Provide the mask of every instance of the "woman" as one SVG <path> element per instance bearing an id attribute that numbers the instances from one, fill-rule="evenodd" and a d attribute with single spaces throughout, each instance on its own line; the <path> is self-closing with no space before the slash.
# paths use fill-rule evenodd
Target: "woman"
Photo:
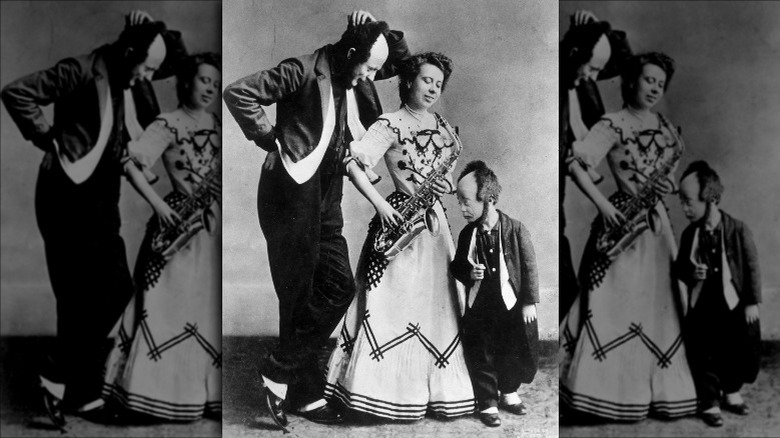
<path id="1" fill-rule="evenodd" d="M 452 69 L 450 59 L 438 53 L 423 53 L 406 60 L 399 77 L 399 89 L 402 105 L 398 111 L 382 115 L 361 140 L 352 142 L 346 170 L 358 189 L 375 207 L 378 215 L 372 220 L 357 270 L 358 293 L 348 311 L 335 349 L 330 358 L 327 377 L 326 397 L 355 411 L 395 420 L 415 420 L 423 418 L 428 410 L 437 416 L 450 417 L 471 413 L 474 409 L 474 397 L 460 342 L 458 322 L 460 308 L 458 288 L 447 267 L 454 256 L 454 244 L 441 203 L 437 200 L 433 207 L 440 223 L 438 236 L 425 231 L 406 248 L 389 261 L 373 249 L 374 238 L 380 230 L 395 226 L 403 220 L 398 208 L 405 200 L 414 195 L 431 172 L 439 170 L 443 175 L 434 182 L 436 196 L 452 193 L 452 170 L 460 150 L 460 142 L 454 130 L 442 117 L 429 111 L 444 89 Z M 383 157 L 397 190 L 384 200 L 369 181 L 370 171 Z M 448 160 L 450 168 L 442 168 Z"/>
<path id="2" fill-rule="evenodd" d="M 622 74 L 623 110 L 603 116 L 584 139 L 573 144 L 574 159 L 569 163 L 569 170 L 574 180 L 599 211 L 584 253 L 579 277 L 582 289 L 561 326 L 564 357 L 561 367 L 561 399 L 565 408 L 614 420 L 641 420 L 650 414 L 670 418 L 695 413 L 696 396 L 680 332 L 683 305 L 678 287 L 671 275 L 671 265 L 677 249 L 662 195 L 674 190 L 673 174 L 685 146 L 676 129 L 663 115 L 651 111 L 666 92 L 674 71 L 673 60 L 659 52 L 630 57 Z M 610 255 L 598 250 L 596 242 L 604 229 L 613 229 L 632 217 L 622 214 L 640 197 L 650 206 L 650 228 L 641 233 L 622 250 Z M 608 200 L 596 187 L 590 176 L 605 156 L 619 189 Z"/>
<path id="3" fill-rule="evenodd" d="M 166 420 L 196 420 L 207 414 L 221 413 L 221 224 L 220 215 L 221 123 L 216 113 L 206 110 L 220 93 L 221 65 L 219 54 L 207 53 L 190 56 L 183 62 L 177 75 L 177 93 L 180 105 L 176 111 L 162 115 L 149 126 L 138 141 L 129 143 L 125 169 L 128 179 L 154 210 L 137 261 L 134 274 L 137 292 L 119 323 L 117 344 L 108 358 L 104 394 L 110 406 Z M 181 247 L 153 249 L 153 242 L 162 230 L 168 230 L 192 218 L 192 229 L 199 230 Z M 157 178 L 149 171 L 161 156 L 174 190 L 163 199 L 149 184 Z M 193 215 L 186 214 L 184 205 L 195 206 Z M 174 236 L 181 233 L 171 232 L 162 236 Z M 192 203 L 196 197 L 202 205 Z"/>

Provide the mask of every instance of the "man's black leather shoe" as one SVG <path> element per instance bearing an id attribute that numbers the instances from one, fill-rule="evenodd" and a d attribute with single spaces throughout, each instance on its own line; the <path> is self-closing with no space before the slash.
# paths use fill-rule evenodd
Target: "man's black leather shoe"
<path id="1" fill-rule="evenodd" d="M 264 404 L 274 422 L 280 427 L 285 430 L 289 422 L 283 408 L 283 399 L 278 397 L 267 387 L 263 384 L 262 399 Z"/>
<path id="2" fill-rule="evenodd" d="M 334 424 L 341 423 L 343 419 L 339 412 L 332 408 L 327 404 L 315 409 L 303 412 L 299 412 L 297 414 L 310 421 L 321 424 Z"/>
<path id="3" fill-rule="evenodd" d="M 41 393 L 44 407 L 48 417 L 57 428 L 63 429 L 67 423 L 62 412 L 62 399 L 56 396 L 43 386 L 40 386 Z"/>
<path id="4" fill-rule="evenodd" d="M 479 416 L 480 420 L 488 427 L 497 427 L 501 425 L 501 422 L 498 414 L 490 413 L 480 413 Z"/>

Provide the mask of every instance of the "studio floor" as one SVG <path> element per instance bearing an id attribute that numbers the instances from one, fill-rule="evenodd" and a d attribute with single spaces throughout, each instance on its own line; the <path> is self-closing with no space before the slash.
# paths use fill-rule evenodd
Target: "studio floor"
<path id="1" fill-rule="evenodd" d="M 318 437 L 495 436 L 552 437 L 561 436 L 600 437 L 625 436 L 648 437 L 698 436 L 707 437 L 780 437 L 780 412 L 777 408 L 780 391 L 780 341 L 764 342 L 761 372 L 756 383 L 745 387 L 743 394 L 752 411 L 749 417 L 740 417 L 726 413 L 724 427 L 717 429 L 709 428 L 699 419 L 692 417 L 671 421 L 649 420 L 631 424 L 607 424 L 573 425 L 561 420 L 559 433 L 558 386 L 556 359 L 556 342 L 544 341 L 539 371 L 534 382 L 521 390 L 521 396 L 531 410 L 528 415 L 519 418 L 506 413 L 502 415 L 503 426 L 489 430 L 473 415 L 445 421 L 429 418 L 413 423 L 348 423 L 336 426 L 319 425 L 291 415 L 288 435 L 277 429 L 261 405 L 255 370 L 256 358 L 274 345 L 276 339 L 267 337 L 228 337 L 223 340 L 223 421 L 203 420 L 194 423 L 133 426 L 109 426 L 91 423 L 77 417 L 68 416 L 69 425 L 65 434 L 50 426 L 37 397 L 34 363 L 40 352 L 51 344 L 52 337 L 1 337 L 0 345 L 0 437 L 76 437 L 252 437 L 263 436 Z M 326 361 L 329 349 L 323 349 L 321 361 Z"/>
<path id="2" fill-rule="evenodd" d="M 726 412 L 723 413 L 724 426 L 720 428 L 712 428 L 696 417 L 688 417 L 671 421 L 664 421 L 651 418 L 638 423 L 618 424 L 613 423 L 607 424 L 577 425 L 568 424 L 564 418 L 560 425 L 560 437 L 731 437 L 780 437 L 780 341 L 763 341 L 762 347 L 761 370 L 755 383 L 743 387 L 742 393 L 745 401 L 752 411 L 750 415 L 744 417 Z"/>
<path id="3" fill-rule="evenodd" d="M 489 430 L 476 416 L 466 416 L 444 421 L 426 417 L 420 421 L 404 424 L 388 422 L 379 424 L 365 424 L 347 423 L 336 426 L 327 426 L 316 424 L 295 416 L 290 416 L 289 436 L 299 437 L 353 437 L 462 436 L 466 437 L 485 436 L 519 436 L 537 438 L 558 436 L 558 389 L 557 368 L 555 364 L 555 349 L 558 341 L 547 341 L 542 343 L 542 356 L 539 370 L 532 384 L 521 388 L 521 397 L 529 409 L 529 413 L 521 417 L 506 413 L 501 414 L 503 425 Z M 223 437 L 283 436 L 283 432 L 278 430 L 262 406 L 256 376 L 256 359 L 276 342 L 271 338 L 237 337 L 223 339 L 224 370 L 223 375 Z M 324 349 L 320 359 L 322 364 L 327 358 L 330 350 Z"/>

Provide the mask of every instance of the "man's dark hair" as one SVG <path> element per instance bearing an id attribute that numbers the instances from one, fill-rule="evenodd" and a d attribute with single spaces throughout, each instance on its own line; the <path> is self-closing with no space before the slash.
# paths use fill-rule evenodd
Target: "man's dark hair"
<path id="1" fill-rule="evenodd" d="M 402 104 L 407 103 L 411 89 L 410 85 L 416 78 L 420 71 L 423 64 L 430 64 L 440 69 L 443 74 L 443 80 L 441 90 L 443 92 L 453 69 L 453 64 L 450 58 L 440 53 L 432 52 L 425 52 L 411 57 L 404 61 L 400 68 L 399 77 L 399 94 Z"/>
<path id="2" fill-rule="evenodd" d="M 144 62 L 148 55 L 148 50 L 155 38 L 165 32 L 166 27 L 163 22 L 157 21 L 155 22 L 146 22 L 141 24 L 130 26 L 126 26 L 120 35 L 116 43 L 119 52 L 125 59 L 126 65 L 131 66 L 135 66 Z"/>
<path id="3" fill-rule="evenodd" d="M 467 175 L 473 172 L 476 180 L 477 188 L 477 200 L 485 202 L 491 198 L 495 204 L 497 204 L 501 188 L 496 175 L 481 159 L 468 163 L 459 176 L 458 181 L 462 179 Z"/>
<path id="4" fill-rule="evenodd" d="M 350 25 L 342 35 L 340 40 L 334 46 L 334 55 L 336 60 L 336 64 L 343 70 L 355 65 L 367 62 L 370 55 L 370 50 L 380 35 L 388 36 L 390 29 L 387 23 L 383 21 L 372 21 L 370 22 L 356 26 Z M 347 54 L 350 48 L 355 48 L 349 60 Z"/>
<path id="5" fill-rule="evenodd" d="M 648 64 L 656 65 L 666 73 L 666 79 L 664 85 L 664 93 L 667 90 L 673 76 L 675 69 L 674 60 L 667 55 L 659 52 L 651 52 L 634 55 L 625 62 L 621 76 L 621 94 L 625 105 L 632 102 L 635 97 L 636 85 L 643 71 L 644 66 Z"/>
<path id="6" fill-rule="evenodd" d="M 608 22 L 597 22 L 593 21 L 582 25 L 571 27 L 564 36 L 560 44 L 560 50 L 561 70 L 565 84 L 570 85 L 575 80 L 579 67 L 589 62 L 593 55 L 593 49 L 598 42 L 602 35 L 608 34 L 612 28 Z"/>
<path id="7" fill-rule="evenodd" d="M 222 69 L 221 58 L 219 54 L 212 52 L 206 52 L 187 56 L 181 63 L 177 69 L 176 75 L 177 79 L 176 90 L 179 103 L 182 104 L 186 103 L 190 97 L 189 95 L 193 80 L 197 74 L 200 65 L 205 64 L 211 65 L 221 73 Z"/>
<path id="8" fill-rule="evenodd" d="M 695 174 L 700 187 L 699 200 L 706 202 L 713 202 L 719 204 L 724 188 L 717 172 L 705 161 L 699 160 L 691 163 L 687 168 L 681 177 L 681 181 L 691 174 Z"/>

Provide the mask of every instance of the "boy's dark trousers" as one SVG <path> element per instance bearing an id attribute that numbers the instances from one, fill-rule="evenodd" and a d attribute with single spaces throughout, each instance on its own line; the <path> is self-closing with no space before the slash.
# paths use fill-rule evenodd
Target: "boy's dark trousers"
<path id="1" fill-rule="evenodd" d="M 464 353 L 479 410 L 498 406 L 499 392 L 508 393 L 517 391 L 521 383 L 530 383 L 533 379 L 536 369 L 538 329 L 536 321 L 526 326 L 522 317 L 522 302 L 517 302 L 512 309 L 507 310 L 501 295 L 499 277 L 495 275 L 482 281 L 478 294 L 472 306 L 466 310 L 463 320 L 463 335 Z"/>
<path id="2" fill-rule="evenodd" d="M 747 352 L 747 324 L 745 318 L 744 306 L 740 303 L 732 310 L 728 309 L 719 275 L 711 276 L 705 281 L 697 303 L 687 316 L 685 322 L 685 341 L 688 360 L 694 379 L 700 410 L 705 410 L 720 405 L 721 396 L 739 391 L 744 382 L 743 361 L 749 360 Z"/>

